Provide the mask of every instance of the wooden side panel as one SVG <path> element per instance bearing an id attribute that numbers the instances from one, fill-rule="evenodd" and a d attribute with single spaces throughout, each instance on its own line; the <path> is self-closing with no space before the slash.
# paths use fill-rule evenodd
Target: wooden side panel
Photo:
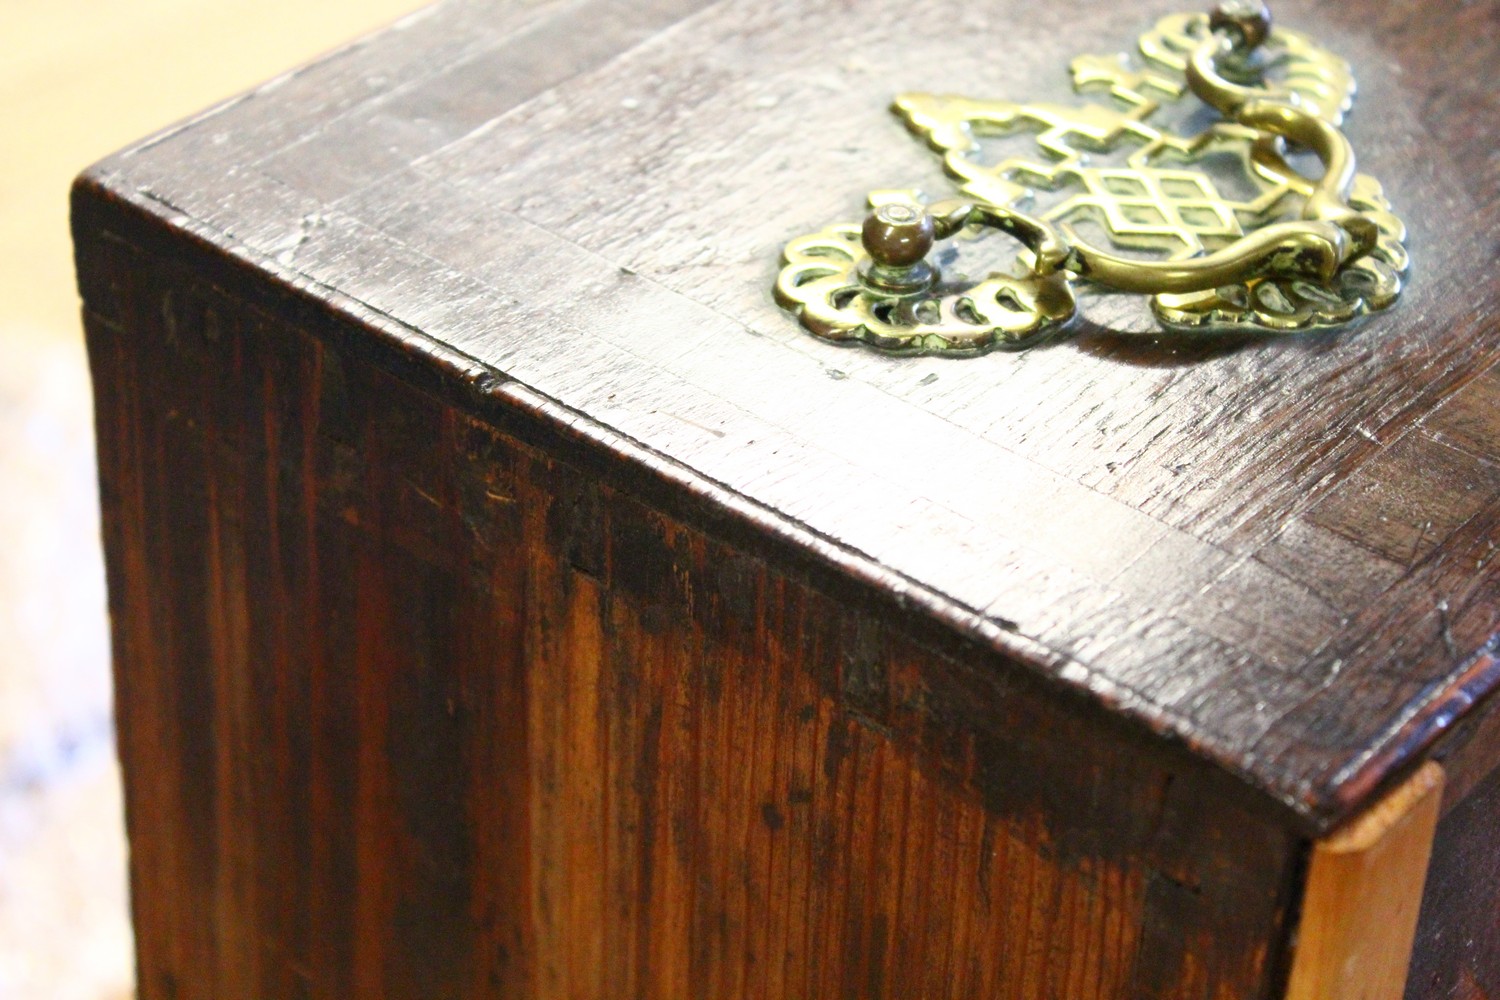
<path id="1" fill-rule="evenodd" d="M 474 453 L 467 427 L 434 401 L 407 392 L 399 406 L 385 405 L 401 386 L 372 372 L 348 373 L 312 340 L 291 347 L 283 332 L 253 317 L 232 318 L 191 289 L 165 291 L 128 332 L 91 317 L 115 638 L 120 753 L 126 763 L 142 997 L 526 996 L 515 968 L 530 928 L 515 903 L 528 885 L 526 795 L 522 636 L 521 523 L 505 500 L 508 472 L 500 455 L 461 486 L 491 499 L 476 505 L 444 492 L 460 486 L 427 455 Z M 430 443 L 401 457 L 385 446 L 418 438 Z"/>
<path id="2" fill-rule="evenodd" d="M 1315 845 L 1312 852 L 1287 1000 L 1400 1000 L 1405 989 L 1432 842 L 1442 798 L 1443 774 L 1440 765 L 1430 762 L 1356 821 Z"/>
<path id="3" fill-rule="evenodd" d="M 717 529 L 712 511 L 668 513 L 638 498 L 622 463 L 568 444 L 517 388 L 483 414 L 413 386 L 415 366 L 373 361 L 369 337 L 289 293 L 281 320 L 193 271 L 103 237 L 83 246 L 94 367 L 142 1000 L 326 997 L 856 997 L 1250 1000 L 1276 995 L 1285 971 L 1280 947 L 1299 862 L 1294 837 L 1241 803 L 1229 778 L 961 643 L 906 633 L 898 596 L 855 598 Z"/>

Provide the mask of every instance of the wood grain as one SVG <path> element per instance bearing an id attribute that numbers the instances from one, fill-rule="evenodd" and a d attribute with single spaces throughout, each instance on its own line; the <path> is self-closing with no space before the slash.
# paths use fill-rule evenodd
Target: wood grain
<path id="1" fill-rule="evenodd" d="M 1490 174 L 1461 170 L 1449 155 L 1471 131 L 1460 113 L 1491 104 L 1428 103 L 1456 70 L 1432 56 L 1443 17 L 1382 19 L 1377 34 L 1352 9 L 1283 4 L 1281 20 L 1326 40 L 1363 70 L 1351 135 L 1367 169 L 1384 179 L 1412 228 L 1418 273 L 1399 311 L 1347 332 L 1261 343 L 1215 341 L 1179 346 L 1124 334 L 1136 320 L 1099 302 L 1081 335 L 1046 349 L 961 363 L 887 358 L 812 342 L 772 305 L 768 289 L 782 240 L 855 211 L 864 189 L 918 181 L 942 190 L 935 163 L 882 110 L 892 86 L 975 90 L 1065 99 L 1065 63 L 1079 48 L 1122 49 L 1160 8 L 1115 10 L 1099 3 L 1037 11 L 1035 39 L 998 70 L 990 56 L 1000 16 L 934 1 L 848 16 L 838 5 L 724 3 L 693 14 L 690 4 L 640 7 L 616 19 L 581 3 L 522 8 L 453 2 L 421 22 L 100 167 L 89 182 L 259 262 L 269 278 L 326 288 L 344 306 L 394 318 L 417 357 L 437 344 L 517 381 L 628 440 L 759 508 L 766 532 L 814 534 L 977 643 L 1190 745 L 1261 792 L 1315 835 L 1359 811 L 1496 683 L 1489 643 L 1500 629 L 1495 563 L 1484 546 L 1500 519 L 1500 469 L 1492 437 L 1445 424 L 1478 412 L 1497 357 L 1487 331 L 1496 289 L 1465 264 L 1484 257 Z M 906 18 L 967 26 L 961 36 L 889 31 Z M 1411 145 L 1439 151 L 1412 170 Z M 1454 17 L 1494 17 L 1485 4 Z M 580 18 L 603 26 L 578 38 Z M 1088 41 L 1064 27 L 1087 23 Z"/>
<path id="2" fill-rule="evenodd" d="M 638 460 L 602 462 L 583 427 L 564 433 L 555 404 L 511 383 L 449 403 L 369 359 L 363 331 L 289 289 L 276 309 L 235 297 L 181 252 L 159 257 L 110 239 L 91 246 L 88 271 L 128 312 L 87 315 L 98 405 L 141 997 L 719 996 L 1187 998 L 1274 996 L 1301 858 L 1297 835 L 1256 811 L 1244 789 L 1201 761 L 1020 673 L 1006 677 L 951 634 L 910 630 L 896 594 L 871 607 L 837 574 L 748 549 L 732 518 L 688 525 L 651 502 L 667 490 Z"/>
<path id="3" fill-rule="evenodd" d="M 1400 1000 L 1404 996 L 1425 881 L 1442 797 L 1443 774 L 1439 765 L 1430 762 L 1367 813 L 1333 835 L 1318 842 L 1312 852 L 1286 1000 Z"/>
<path id="4" fill-rule="evenodd" d="M 774 996 L 1272 998 L 1286 987 L 1298 917 L 1312 940 L 1319 908 L 1298 910 L 1318 840 L 1354 822 L 1434 756 L 1471 791 L 1500 764 L 1491 697 L 1500 679 L 1500 509 L 1494 275 L 1475 271 L 1492 243 L 1500 184 L 1473 125 L 1496 108 L 1474 81 L 1494 43 L 1443 56 L 1455 24 L 1482 41 L 1496 6 L 1443 3 L 1417 17 L 1371 2 L 1281 5 L 1281 20 L 1326 40 L 1361 69 L 1351 138 L 1411 224 L 1418 271 L 1400 308 L 1352 330 L 1283 340 L 1157 341 L 1119 301 L 1095 301 L 1078 334 L 1035 352 L 944 362 L 844 350 L 806 338 L 769 298 L 777 251 L 786 238 L 856 212 L 867 188 L 946 181 L 883 109 L 891 89 L 973 90 L 1065 101 L 1065 62 L 1082 49 L 1121 50 L 1165 6 L 1038 5 L 1002 63 L 993 52 L 1017 30 L 1005 14 L 938 0 L 837 3 L 453 3 L 100 164 L 75 187 L 75 230 L 96 382 L 143 996 Z M 1475 872 L 1487 856 L 1475 817 L 1439 843 L 1438 864 Z M 1424 914 L 1420 938 L 1454 934 L 1462 905 Z"/>

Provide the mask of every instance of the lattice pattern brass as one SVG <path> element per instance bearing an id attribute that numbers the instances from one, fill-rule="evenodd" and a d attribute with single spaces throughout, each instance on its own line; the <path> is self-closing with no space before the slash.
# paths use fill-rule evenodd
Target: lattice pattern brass
<path id="1" fill-rule="evenodd" d="M 1339 128 L 1356 85 L 1348 64 L 1298 32 L 1271 28 L 1264 7 L 1236 3 L 1210 14 L 1165 16 L 1139 40 L 1137 66 L 1125 56 L 1080 56 L 1070 65 L 1074 89 L 1090 101 L 1074 105 L 1023 103 L 920 93 L 899 94 L 892 109 L 936 151 L 967 201 L 929 204 L 915 191 L 875 192 L 865 225 L 840 225 L 791 241 L 777 285 L 778 298 L 812 333 L 833 340 L 862 340 L 889 351 L 976 352 L 995 346 L 1023 346 L 1065 327 L 1076 313 L 1075 284 L 1149 294 L 1157 321 L 1169 329 L 1292 332 L 1343 323 L 1396 301 L 1407 266 L 1403 229 L 1374 178 L 1355 172 L 1353 150 Z M 927 256 L 935 241 L 985 227 L 1022 236 L 1018 273 L 949 281 Z M 1036 152 L 987 162 L 985 139 L 1031 134 Z M 1323 176 L 1310 180 L 1287 163 L 1288 143 L 1313 152 L 1322 163 Z M 1220 117 L 1194 132 L 1174 125 L 1202 102 Z M 1248 197 L 1226 197 L 1215 179 L 1226 169 Z M 1096 247 L 1079 233 L 1086 225 L 1106 234 L 1110 248 Z"/>

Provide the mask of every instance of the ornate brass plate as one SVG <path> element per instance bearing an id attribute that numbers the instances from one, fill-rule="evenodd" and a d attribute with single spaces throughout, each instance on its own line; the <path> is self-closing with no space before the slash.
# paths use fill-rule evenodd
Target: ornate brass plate
<path id="1" fill-rule="evenodd" d="M 964 199 L 930 204 L 915 190 L 873 192 L 865 224 L 839 224 L 790 242 L 776 286 L 777 300 L 817 336 L 898 351 L 975 353 L 996 346 L 1023 347 L 1064 327 L 1076 314 L 1075 287 L 1147 294 L 1157 321 L 1168 330 L 1244 330 L 1285 333 L 1338 325 L 1394 303 L 1408 265 L 1402 226 L 1374 178 L 1356 172 L 1353 149 L 1339 127 L 1356 88 L 1349 64 L 1298 32 L 1275 28 L 1262 4 L 1226 3 L 1212 14 L 1166 16 L 1140 38 L 1135 66 L 1127 56 L 1081 56 L 1070 65 L 1074 88 L 1086 104 L 1029 104 L 920 93 L 900 94 L 892 108 L 942 159 Z M 1018 240 L 1017 273 L 947 279 L 932 252 L 938 241 L 970 237 L 989 228 Z M 1320 161 L 1321 176 L 1310 179 L 1288 163 L 1293 149 Z M 1031 150 L 995 156 L 986 143 L 1029 136 Z"/>

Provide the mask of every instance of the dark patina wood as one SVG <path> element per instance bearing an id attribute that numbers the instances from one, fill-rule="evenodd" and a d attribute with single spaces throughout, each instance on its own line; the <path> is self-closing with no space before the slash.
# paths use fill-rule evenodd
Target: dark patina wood
<path id="1" fill-rule="evenodd" d="M 1408 983 L 1408 997 L 1448 1000 L 1487 1000 L 1500 995 L 1500 909 L 1496 897 L 1500 881 L 1500 851 L 1496 851 L 1496 832 L 1500 825 L 1500 771 L 1494 771 L 1477 789 L 1448 813 L 1439 826 L 1422 909 L 1423 914 Z"/>
<path id="2" fill-rule="evenodd" d="M 948 3 L 683 3 L 450 3 L 99 165 L 75 190 L 75 231 L 95 375 L 143 996 L 439 995 L 1276 997 L 1288 972 L 1308 844 L 1365 810 L 1426 758 L 1442 759 L 1450 782 L 1420 947 L 1439 948 L 1484 901 L 1485 833 L 1500 742 L 1484 702 L 1496 682 L 1500 610 L 1500 389 L 1492 254 L 1500 186 L 1486 143 L 1499 119 L 1483 73 L 1494 53 L 1494 5 L 1278 4 L 1278 16 L 1350 58 L 1361 78 L 1349 136 L 1411 225 L 1415 280 L 1398 310 L 1352 330 L 1272 342 L 1135 338 L 1128 306 L 1090 301 L 1091 325 L 1047 348 L 962 361 L 889 358 L 812 341 L 770 301 L 777 249 L 788 236 L 857 212 L 867 188 L 946 181 L 883 106 L 893 89 L 965 90 L 1064 101 L 1068 57 L 1120 49 L 1169 6 L 1039 5 L 1023 17 Z M 1479 947 L 1461 980 L 1418 963 L 1409 997 L 1468 997 L 1497 976 Z"/>
<path id="3" fill-rule="evenodd" d="M 976 996 L 1010 985 L 1083 997 L 1186 996 L 1203 989 L 1264 996 L 1280 971 L 1265 942 L 1287 923 L 1297 842 L 1221 775 L 1079 700 L 1063 700 L 1026 675 L 1005 676 L 948 634 L 904 628 L 900 601 L 756 541 L 734 515 L 685 510 L 640 454 L 603 455 L 547 401 L 513 384 L 445 401 L 365 359 L 347 320 L 231 298 L 183 266 L 120 249 L 94 261 L 95 274 L 121 277 L 148 307 L 118 327 L 92 316 L 89 329 L 101 390 L 116 620 L 122 621 L 120 735 L 129 781 L 143 996 L 607 996 Z"/>

